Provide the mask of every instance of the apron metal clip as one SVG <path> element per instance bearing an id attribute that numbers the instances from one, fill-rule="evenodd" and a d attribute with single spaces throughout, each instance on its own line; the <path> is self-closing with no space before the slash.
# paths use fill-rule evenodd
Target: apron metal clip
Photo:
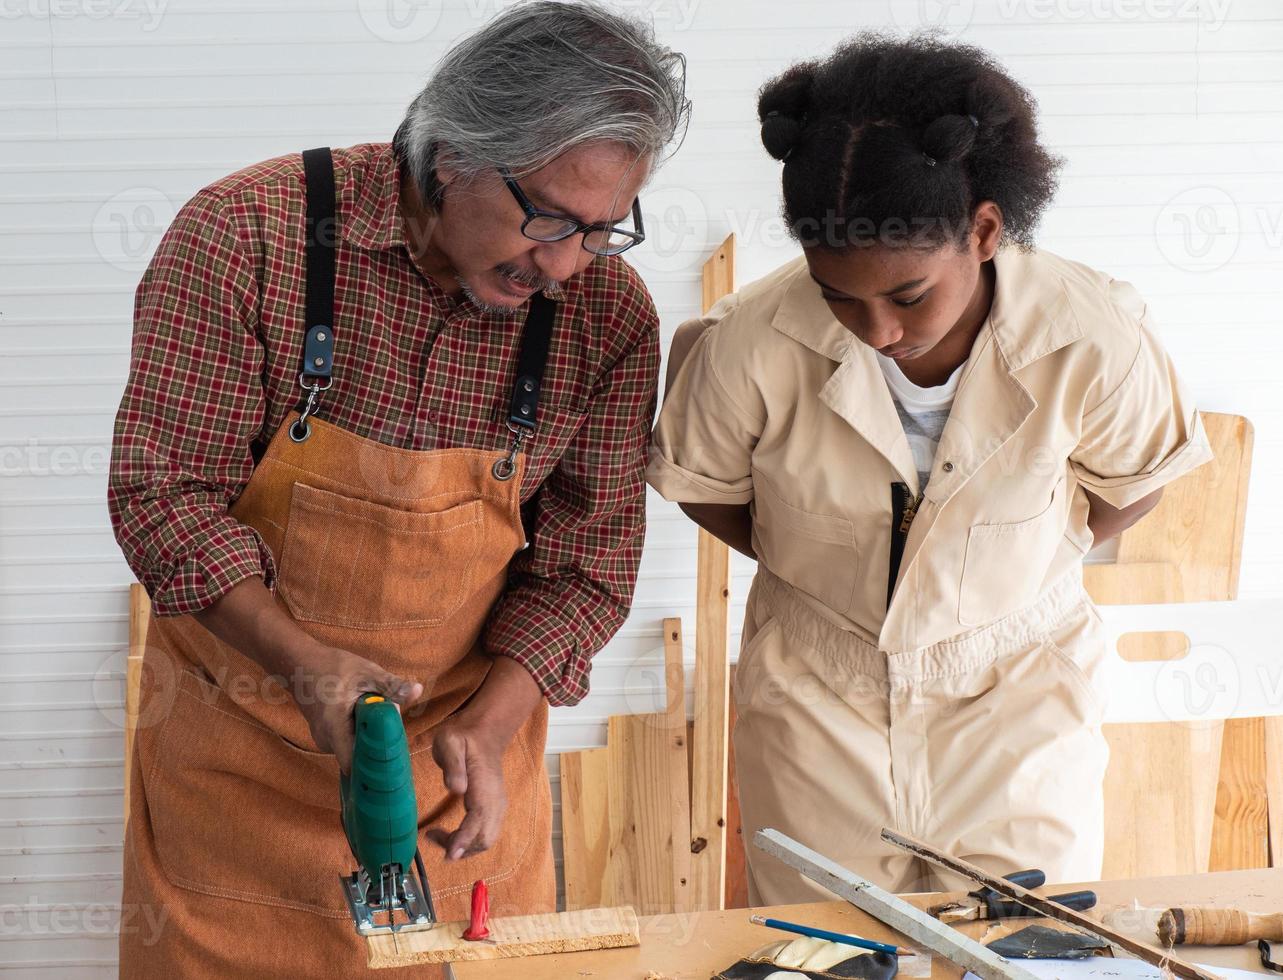
<path id="1" fill-rule="evenodd" d="M 288 433 L 292 441 L 299 443 L 304 442 L 311 435 L 311 428 L 308 422 L 309 417 L 315 414 L 318 407 L 320 393 L 329 390 L 332 385 L 332 379 L 327 379 L 325 386 L 321 387 L 319 381 L 314 381 L 309 385 L 304 374 L 299 375 L 299 385 L 308 393 L 306 402 L 298 418 L 290 426 Z"/>
<path id="2" fill-rule="evenodd" d="M 492 468 L 492 473 L 495 478 L 501 481 L 508 481 L 516 471 L 516 458 L 529 431 L 525 428 L 510 422 L 506 426 L 513 435 L 513 441 L 508 455 L 496 461 Z"/>

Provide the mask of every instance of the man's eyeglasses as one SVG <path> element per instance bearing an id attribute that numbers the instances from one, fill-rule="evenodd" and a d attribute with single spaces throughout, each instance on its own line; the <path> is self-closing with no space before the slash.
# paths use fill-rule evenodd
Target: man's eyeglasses
<path id="1" fill-rule="evenodd" d="M 499 167 L 499 173 L 526 215 L 520 229 L 524 236 L 538 242 L 556 242 L 580 233 L 584 235 L 582 243 L 584 249 L 597 255 L 617 255 L 646 239 L 638 197 L 633 201 L 631 216 L 633 228 L 629 228 L 604 222 L 587 224 L 568 216 L 542 210 L 533 205 L 507 170 Z"/>

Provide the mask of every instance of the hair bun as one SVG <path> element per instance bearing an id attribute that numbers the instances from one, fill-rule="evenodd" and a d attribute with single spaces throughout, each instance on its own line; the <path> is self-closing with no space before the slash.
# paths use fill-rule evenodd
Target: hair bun
<path id="1" fill-rule="evenodd" d="M 772 111 L 767 113 L 761 124 L 761 136 L 762 142 L 767 151 L 773 158 L 783 161 L 790 155 L 800 140 L 802 129 L 802 122 L 796 118 L 784 115 L 777 111 Z"/>
<path id="2" fill-rule="evenodd" d="M 812 93 L 816 71 L 816 62 L 805 62 L 794 66 L 764 85 L 758 96 L 758 113 L 761 124 L 761 139 L 768 153 L 777 160 L 785 160 L 800 142 L 804 122 L 812 108 Z"/>
<path id="3" fill-rule="evenodd" d="M 930 164 L 934 166 L 934 162 L 955 163 L 968 155 L 975 143 L 980 121 L 970 114 L 947 114 L 939 117 L 926 127 L 921 139 L 921 149 Z"/>

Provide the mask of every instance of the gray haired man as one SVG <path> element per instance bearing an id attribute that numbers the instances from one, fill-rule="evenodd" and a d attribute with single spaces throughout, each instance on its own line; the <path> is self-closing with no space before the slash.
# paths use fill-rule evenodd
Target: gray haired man
<path id="1" fill-rule="evenodd" d="M 400 703 L 410 748 L 425 873 L 439 919 L 466 919 L 472 881 L 488 879 L 496 914 L 549 911 L 555 903 L 549 788 L 542 763 L 549 705 L 575 703 L 587 693 L 590 662 L 628 615 L 644 533 L 644 470 L 659 360 L 658 319 L 644 286 L 618 254 L 645 238 L 638 191 L 685 127 L 684 64 L 643 26 L 589 3 L 520 3 L 453 48 L 409 109 L 392 142 L 277 157 L 202 188 L 172 224 L 138 287 L 131 371 L 117 419 L 108 498 L 119 544 L 153 602 L 145 664 L 158 684 L 145 691 L 132 765 L 122 907 L 161 910 L 160 941 L 121 927 L 121 974 L 130 977 L 347 977 L 366 963 L 338 879 L 354 865 L 339 818 L 338 776 L 352 766 L 354 703 L 369 694 Z"/>

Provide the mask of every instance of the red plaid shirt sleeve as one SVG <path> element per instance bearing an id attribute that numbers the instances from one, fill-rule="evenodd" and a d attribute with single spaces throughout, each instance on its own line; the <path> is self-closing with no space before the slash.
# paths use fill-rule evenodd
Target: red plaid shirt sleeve
<path id="1" fill-rule="evenodd" d="M 249 480 L 254 465 L 250 445 L 262 424 L 264 402 L 262 388 L 263 350 L 255 331 L 258 285 L 234 228 L 217 197 L 201 192 L 184 206 L 164 236 L 136 291 L 131 369 L 116 420 L 108 492 L 109 515 L 128 564 L 147 589 L 157 615 L 179 615 L 205 608 L 243 579 L 257 574 L 271 587 L 275 578 L 272 555 L 256 532 L 228 515 L 228 506 Z"/>
<path id="2" fill-rule="evenodd" d="M 593 391 L 587 420 L 541 489 L 532 543 L 510 566 L 508 589 L 492 611 L 483 640 L 489 652 L 517 660 L 531 673 L 551 705 L 575 704 L 588 693 L 591 659 L 617 631 L 629 614 L 645 533 L 645 471 L 651 425 L 655 414 L 660 353 L 658 318 L 648 294 L 639 286 L 625 292 L 617 325 L 641 325 L 640 335 L 622 357 L 600 378 Z"/>

